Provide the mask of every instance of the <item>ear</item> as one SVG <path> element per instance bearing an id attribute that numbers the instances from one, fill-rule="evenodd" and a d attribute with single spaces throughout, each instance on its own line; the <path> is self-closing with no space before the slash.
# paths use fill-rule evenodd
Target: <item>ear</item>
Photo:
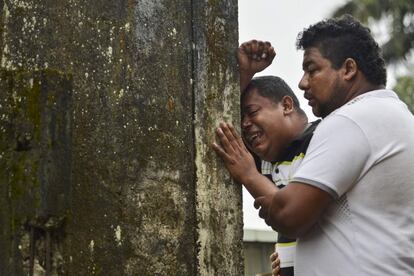
<path id="1" fill-rule="evenodd" d="M 344 72 L 344 79 L 348 81 L 354 78 L 356 75 L 358 71 L 358 67 L 356 62 L 355 60 L 351 58 L 347 58 L 344 62 L 342 68 L 343 66 Z"/>
<path id="2" fill-rule="evenodd" d="M 281 104 L 283 108 L 283 113 L 284 115 L 288 115 L 294 111 L 293 99 L 289 96 L 285 95 L 281 100 Z"/>

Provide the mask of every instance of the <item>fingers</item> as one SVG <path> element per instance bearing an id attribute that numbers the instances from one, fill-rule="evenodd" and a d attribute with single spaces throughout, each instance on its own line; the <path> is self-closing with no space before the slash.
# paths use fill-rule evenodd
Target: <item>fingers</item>
<path id="1" fill-rule="evenodd" d="M 221 130 L 232 145 L 234 146 L 238 145 L 238 143 L 237 141 L 239 136 L 237 132 L 235 131 L 233 126 L 229 124 L 225 123 L 220 123 L 219 125 Z M 234 131 L 231 130 L 233 129 Z"/>
<path id="2" fill-rule="evenodd" d="M 275 276 L 280 276 L 280 267 L 278 267 L 272 270 L 272 275 Z"/>
<path id="3" fill-rule="evenodd" d="M 251 56 L 252 48 L 251 50 L 252 42 L 255 40 L 252 40 L 241 44 L 239 48 L 242 52 L 244 52 L 247 56 Z"/>
<path id="4" fill-rule="evenodd" d="M 258 44 L 258 60 L 263 59 L 265 59 L 267 57 L 267 53 L 264 52 L 265 43 L 263 41 L 259 41 Z"/>
<path id="5" fill-rule="evenodd" d="M 221 122 L 219 127 L 218 127 L 216 132 L 221 144 L 223 149 L 226 153 L 233 154 L 236 152 L 234 141 L 235 140 L 233 136 L 229 130 L 226 124 L 222 123 Z"/>
<path id="6" fill-rule="evenodd" d="M 254 207 L 257 209 L 259 209 L 259 214 L 258 214 L 260 218 L 265 219 L 265 222 L 268 223 L 266 220 L 267 219 L 268 211 L 268 206 L 266 206 L 266 196 L 260 196 L 262 197 L 257 197 L 254 202 Z"/>
<path id="7" fill-rule="evenodd" d="M 225 123 L 220 123 L 218 131 L 219 138 L 220 137 L 224 134 L 223 140 L 224 144 L 228 142 L 229 150 L 230 150 L 235 153 L 240 154 L 244 154 L 242 153 L 248 152 L 241 137 L 234 127 L 233 125 Z"/>
<path id="8" fill-rule="evenodd" d="M 279 260 L 277 256 L 276 259 L 275 258 L 272 262 L 272 269 L 274 269 L 280 266 L 280 258 Z"/>
<path id="9" fill-rule="evenodd" d="M 233 160 L 220 146 L 215 143 L 213 143 L 212 146 L 215 151 L 224 161 L 225 162 L 231 162 L 229 163 L 233 162 Z"/>
<path id="10" fill-rule="evenodd" d="M 233 125 L 228 125 L 228 127 L 238 145 L 240 149 L 247 151 L 247 148 L 246 148 L 242 138 L 238 133 L 234 127 Z"/>
<path id="11" fill-rule="evenodd" d="M 220 157 L 226 162 L 232 163 L 234 160 L 234 158 L 238 158 L 244 152 L 248 152 L 241 138 L 233 126 L 229 124 L 225 123 L 220 123 L 218 129 L 217 127 L 216 133 L 220 141 L 221 146 L 215 143 L 211 144 L 213 148 Z"/>
<path id="12" fill-rule="evenodd" d="M 259 217 L 265 220 L 265 223 L 269 225 L 269 223 L 267 219 L 267 209 L 262 207 L 261 207 L 259 211 Z"/>
<path id="13" fill-rule="evenodd" d="M 273 266 L 273 262 L 278 259 L 278 253 L 277 252 L 273 252 L 270 256 L 269 258 L 272 263 Z"/>
<path id="14" fill-rule="evenodd" d="M 257 209 L 261 208 L 262 205 L 265 198 L 264 196 L 259 196 L 261 197 L 257 197 L 254 202 L 254 207 Z"/>
<path id="15" fill-rule="evenodd" d="M 267 54 L 267 55 L 266 59 L 271 63 L 276 55 L 275 49 L 271 46 L 265 50 Z M 269 44 L 270 46 L 270 43 Z"/>
<path id="16" fill-rule="evenodd" d="M 272 275 L 277 276 L 279 276 L 280 270 L 280 260 L 277 252 L 275 252 L 271 254 L 270 259 L 271 263 Z"/>
<path id="17" fill-rule="evenodd" d="M 266 41 L 251 40 L 241 44 L 239 48 L 239 51 L 241 51 L 254 60 L 258 61 L 265 60 L 272 61 L 276 54 L 275 51 L 270 42 Z"/>

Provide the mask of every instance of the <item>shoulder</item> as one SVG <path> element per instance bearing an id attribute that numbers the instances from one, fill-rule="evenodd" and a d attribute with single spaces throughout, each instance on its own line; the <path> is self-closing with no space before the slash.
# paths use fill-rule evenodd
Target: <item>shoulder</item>
<path id="1" fill-rule="evenodd" d="M 343 123 L 345 123 L 349 126 L 353 125 L 361 131 L 368 137 L 373 138 L 371 137 L 382 138 L 377 136 L 387 137 L 393 133 L 388 130 L 393 129 L 400 125 L 404 125 L 405 128 L 407 124 L 402 122 L 409 122 L 408 125 L 410 125 L 414 122 L 413 117 L 407 107 L 398 97 L 395 92 L 388 90 L 375 90 L 361 95 L 353 99 L 327 116 L 320 125 L 317 130 L 318 130 L 323 126 L 330 126 L 331 129 L 335 127 L 335 131 L 339 131 Z"/>
<path id="2" fill-rule="evenodd" d="M 389 111 L 393 112 L 392 111 L 396 109 L 407 109 L 405 104 L 399 99 L 396 93 L 391 90 L 376 90 L 364 93 L 346 103 L 346 104 L 336 110 L 330 114 L 327 118 L 335 117 L 335 115 L 339 115 L 347 117 L 355 121 L 363 120 L 365 118 L 369 119 L 373 119 L 378 118 L 379 115 L 386 116 L 390 115 Z M 387 110 L 387 112 L 383 111 Z"/>

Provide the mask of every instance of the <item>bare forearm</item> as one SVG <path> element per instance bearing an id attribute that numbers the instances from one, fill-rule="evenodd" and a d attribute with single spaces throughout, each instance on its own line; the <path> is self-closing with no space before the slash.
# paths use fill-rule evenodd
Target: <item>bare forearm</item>
<path id="1" fill-rule="evenodd" d="M 240 91 L 243 92 L 247 87 L 252 78 L 253 78 L 254 74 L 253 72 L 249 72 L 243 71 L 241 69 L 240 74 Z"/>
<path id="2" fill-rule="evenodd" d="M 251 174 L 242 181 L 242 183 L 251 195 L 255 198 L 262 196 L 269 195 L 270 195 L 279 190 L 275 184 L 266 177 L 257 172 L 258 173 Z"/>
<path id="3" fill-rule="evenodd" d="M 265 219 L 267 224 L 277 231 L 289 237 L 295 238 L 300 237 L 308 232 L 321 216 L 323 211 L 332 200 L 331 196 L 327 193 L 315 187 L 306 184 L 296 183 L 291 183 L 284 188 L 272 194 L 271 199 L 269 198 L 256 199 L 255 206 L 261 206 L 262 208 L 259 214 L 261 217 Z"/>
<path id="4" fill-rule="evenodd" d="M 268 217 L 266 221 L 273 229 L 287 237 L 294 238 L 298 238 L 301 234 L 309 228 L 305 225 L 304 221 L 297 221 L 297 215 L 288 203 L 283 195 L 282 190 L 277 193 L 273 193 L 272 204 L 269 210 Z"/>
<path id="5" fill-rule="evenodd" d="M 256 73 L 260 72 L 269 66 L 272 62 L 276 54 L 273 48 L 270 43 L 266 41 L 250 40 L 240 45 L 240 47 L 236 50 L 237 60 L 239 65 L 240 73 L 240 88 L 242 93 L 244 91 L 255 74 Z"/>

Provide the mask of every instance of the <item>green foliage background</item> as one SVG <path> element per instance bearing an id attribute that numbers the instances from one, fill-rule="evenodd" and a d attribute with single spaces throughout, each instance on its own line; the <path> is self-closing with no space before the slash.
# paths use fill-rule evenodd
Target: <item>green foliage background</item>
<path id="1" fill-rule="evenodd" d="M 350 14 L 369 26 L 380 24 L 380 21 L 386 20 L 391 26 L 388 38 L 381 46 L 384 58 L 388 64 L 397 64 L 407 67 L 407 75 L 397 76 L 397 82 L 393 89 L 398 93 L 400 97 L 409 107 L 412 113 L 414 110 L 414 75 L 409 67 L 414 68 L 414 0 L 350 0 L 336 10 L 333 14 L 334 18 L 346 14 Z"/>

